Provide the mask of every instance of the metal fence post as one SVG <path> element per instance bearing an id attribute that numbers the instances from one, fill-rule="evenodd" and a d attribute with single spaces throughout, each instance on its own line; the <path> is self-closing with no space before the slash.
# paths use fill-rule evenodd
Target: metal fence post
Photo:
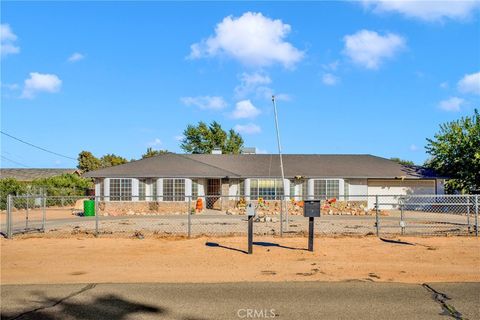
<path id="1" fill-rule="evenodd" d="M 280 237 L 283 237 L 283 201 L 281 201 L 282 203 L 281 202 L 280 213 Z"/>
<path id="2" fill-rule="evenodd" d="M 29 196 L 27 193 L 26 198 L 26 211 L 25 228 L 27 232 L 29 228 Z"/>
<path id="3" fill-rule="evenodd" d="M 45 232 L 46 222 L 46 206 L 47 198 L 46 200 L 46 195 L 44 192 L 43 196 L 42 207 L 42 232 Z"/>
<path id="4" fill-rule="evenodd" d="M 7 238 L 10 239 L 12 238 L 12 196 L 10 193 L 7 197 L 7 227 Z"/>
<path id="5" fill-rule="evenodd" d="M 476 195 L 475 198 L 475 234 L 477 238 L 478 236 L 478 216 L 479 212 L 478 207 L 478 195 Z"/>
<path id="6" fill-rule="evenodd" d="M 466 205 L 467 213 L 466 211 L 467 217 L 467 233 L 470 234 L 470 228 L 471 230 L 470 223 L 470 203 L 469 199 L 470 195 L 467 195 L 466 198 Z"/>
<path id="7" fill-rule="evenodd" d="M 400 197 L 400 221 L 401 231 L 401 235 L 404 235 L 405 224 L 404 223 L 404 212 L 403 199 L 404 198 Z"/>
<path id="8" fill-rule="evenodd" d="M 191 201 L 192 199 L 190 195 L 188 199 L 187 223 L 187 233 L 189 239 L 191 236 Z"/>
<path id="9" fill-rule="evenodd" d="M 375 197 L 376 201 L 375 199 L 376 218 L 376 222 L 375 224 L 376 228 L 376 232 L 377 238 L 379 235 L 379 227 L 380 229 L 379 222 L 379 208 L 378 195 L 376 195 Z"/>
<path id="10" fill-rule="evenodd" d="M 95 198 L 95 237 L 97 237 L 99 233 L 99 207 L 98 198 L 95 194 L 94 200 Z"/>

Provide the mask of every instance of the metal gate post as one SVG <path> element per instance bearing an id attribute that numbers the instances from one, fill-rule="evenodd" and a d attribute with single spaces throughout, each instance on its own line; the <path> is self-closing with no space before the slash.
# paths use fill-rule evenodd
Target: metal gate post
<path id="1" fill-rule="evenodd" d="M 375 201 L 376 217 L 376 224 L 375 222 L 376 228 L 376 232 L 377 238 L 379 235 L 379 227 L 380 229 L 379 222 L 379 208 L 378 195 L 376 195 Z"/>
<path id="2" fill-rule="evenodd" d="M 10 193 L 7 197 L 7 226 L 6 224 L 7 229 L 7 233 L 6 235 L 8 239 L 11 239 L 12 237 L 12 196 Z"/>
<path id="3" fill-rule="evenodd" d="M 191 236 L 191 199 L 192 201 L 191 196 L 188 199 L 187 219 L 187 233 L 189 239 Z"/>
<path id="4" fill-rule="evenodd" d="M 469 199 L 470 195 L 467 195 L 466 198 L 467 215 L 467 234 L 470 234 L 470 203 Z"/>
<path id="5" fill-rule="evenodd" d="M 44 192 L 42 202 L 42 232 L 45 232 L 46 222 L 46 206 L 47 198 L 46 200 L 46 195 Z"/>
<path id="6" fill-rule="evenodd" d="M 478 195 L 476 195 L 475 198 L 475 234 L 477 238 L 478 236 L 478 216 L 479 212 L 478 207 L 479 206 L 478 201 Z"/>
<path id="7" fill-rule="evenodd" d="M 99 209 L 98 196 L 95 195 L 95 229 L 95 237 L 97 237 L 99 233 Z"/>
<path id="8" fill-rule="evenodd" d="M 401 235 L 404 235 L 405 224 L 404 223 L 404 207 L 403 202 L 404 202 L 402 197 L 400 197 L 400 221 L 401 231 Z"/>

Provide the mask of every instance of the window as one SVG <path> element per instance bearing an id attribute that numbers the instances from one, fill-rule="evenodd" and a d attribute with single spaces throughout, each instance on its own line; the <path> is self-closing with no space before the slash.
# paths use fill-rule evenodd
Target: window
<path id="1" fill-rule="evenodd" d="M 110 179 L 110 200 L 113 201 L 131 201 L 132 199 L 132 180 L 130 179 Z"/>
<path id="2" fill-rule="evenodd" d="M 290 197 L 294 197 L 297 200 L 302 200 L 307 197 L 308 188 L 308 184 L 307 180 L 300 180 L 294 179 L 296 180 L 290 180 Z"/>
<path id="3" fill-rule="evenodd" d="M 315 198 L 338 198 L 339 196 L 339 180 L 315 180 L 314 183 L 314 194 Z"/>
<path id="4" fill-rule="evenodd" d="M 163 201 L 185 201 L 185 180 L 183 179 L 163 179 Z"/>
<path id="5" fill-rule="evenodd" d="M 268 200 L 281 199 L 284 193 L 283 190 L 283 184 L 281 179 L 251 179 L 250 188 L 250 193 L 252 200 L 256 200 L 259 198 L 263 198 L 264 200 Z"/>
<path id="6" fill-rule="evenodd" d="M 147 180 L 149 179 L 139 179 L 139 200 L 141 201 L 145 201 L 146 199 L 146 188 Z"/>
<path id="7" fill-rule="evenodd" d="M 198 180 L 192 180 L 192 200 L 196 200 L 198 197 Z"/>

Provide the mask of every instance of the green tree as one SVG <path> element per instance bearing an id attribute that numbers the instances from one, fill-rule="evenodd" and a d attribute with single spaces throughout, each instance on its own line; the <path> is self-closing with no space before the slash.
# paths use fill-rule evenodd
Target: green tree
<path id="1" fill-rule="evenodd" d="M 183 133 L 184 137 L 182 141 L 181 147 L 186 153 L 201 154 L 206 154 L 211 153 L 214 148 L 220 148 L 224 154 L 240 154 L 244 142 L 240 134 L 231 129 L 227 133 L 218 122 L 215 121 L 208 125 L 203 122 L 199 122 L 198 125 L 188 125 Z"/>
<path id="2" fill-rule="evenodd" d="M 164 154 L 172 153 L 167 150 L 154 150 L 151 148 L 147 148 L 146 153 L 145 153 L 141 156 L 142 158 L 143 159 L 159 155 Z"/>
<path id="3" fill-rule="evenodd" d="M 397 157 L 394 157 L 390 158 L 390 160 L 398 163 L 402 165 L 411 166 L 415 165 L 413 161 L 401 159 Z"/>
<path id="4" fill-rule="evenodd" d="M 120 156 L 118 156 L 114 154 L 106 154 L 100 158 L 101 168 L 104 168 L 119 165 L 124 164 L 128 162 L 128 160 Z"/>
<path id="5" fill-rule="evenodd" d="M 82 172 L 86 172 L 96 170 L 100 168 L 101 166 L 101 161 L 92 154 L 91 152 L 87 151 L 83 151 L 79 153 L 78 159 L 78 163 L 77 168 L 81 170 Z"/>
<path id="6" fill-rule="evenodd" d="M 451 178 L 447 183 L 446 187 L 449 192 L 456 190 L 464 192 L 472 192 L 480 189 L 480 114 L 476 108 L 472 117 L 462 117 L 461 119 L 440 125 L 440 131 L 436 133 L 433 139 L 427 139 L 428 143 L 426 149 L 431 156 L 425 165 L 430 168 L 434 169 L 438 174 Z"/>

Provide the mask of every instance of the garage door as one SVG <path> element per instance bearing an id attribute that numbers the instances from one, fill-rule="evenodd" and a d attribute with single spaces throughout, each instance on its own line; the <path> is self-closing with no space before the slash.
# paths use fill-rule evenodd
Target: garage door
<path id="1" fill-rule="evenodd" d="M 410 195 L 415 194 L 420 195 L 431 194 L 435 194 L 435 180 L 372 180 L 368 179 L 368 195 L 375 195 L 384 196 L 378 202 L 396 202 L 398 197 L 393 197 L 400 195 Z M 375 199 L 373 197 L 369 197 L 368 207 L 373 208 Z"/>

